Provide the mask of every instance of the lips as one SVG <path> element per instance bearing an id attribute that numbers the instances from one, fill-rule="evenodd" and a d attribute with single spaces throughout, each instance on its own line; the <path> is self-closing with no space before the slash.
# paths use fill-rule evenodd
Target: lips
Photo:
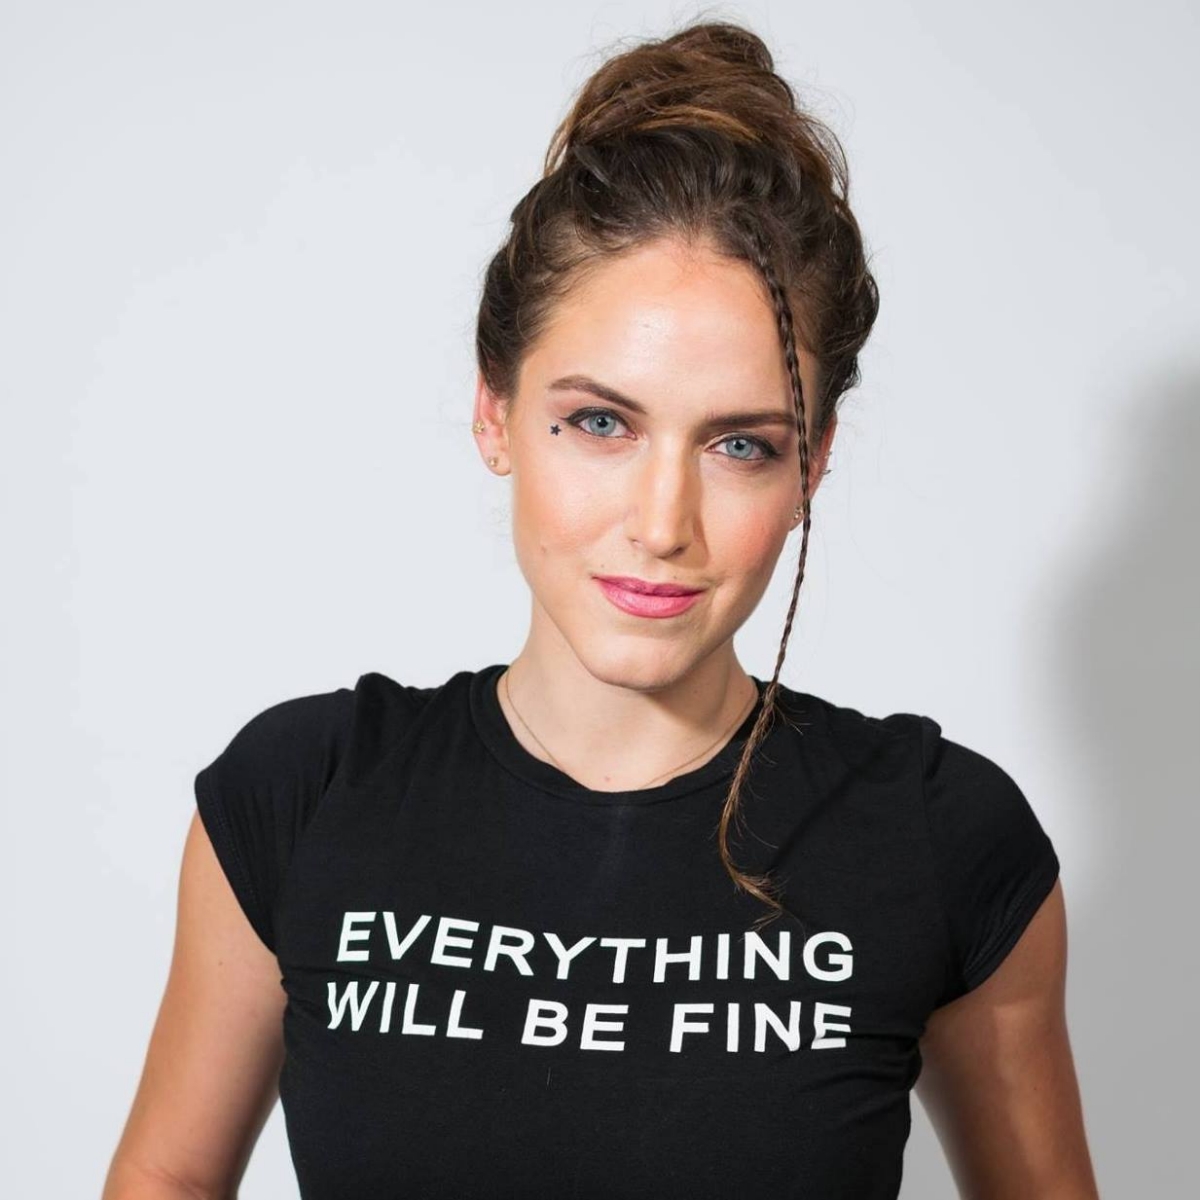
<path id="1" fill-rule="evenodd" d="M 647 618 L 666 618 L 678 616 L 700 602 L 704 592 L 685 588 L 680 585 L 655 585 L 639 580 L 631 581 L 644 587 L 669 589 L 664 593 L 660 591 L 640 591 L 618 582 L 612 577 L 596 577 L 597 584 L 608 600 L 617 608 L 630 615 Z"/>
<path id="2" fill-rule="evenodd" d="M 704 589 L 666 583 L 653 583 L 633 577 L 607 576 L 595 576 L 599 582 L 609 584 L 627 591 L 643 595 L 679 597 L 697 594 Z"/>

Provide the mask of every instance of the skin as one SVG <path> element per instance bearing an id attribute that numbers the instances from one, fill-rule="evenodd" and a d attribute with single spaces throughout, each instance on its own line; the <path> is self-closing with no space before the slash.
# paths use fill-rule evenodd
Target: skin
<path id="1" fill-rule="evenodd" d="M 790 532 L 801 487 L 795 430 L 755 430 L 781 447 L 781 458 L 760 469 L 725 458 L 759 454 L 741 440 L 701 429 L 707 410 L 792 409 L 773 315 L 749 268 L 665 243 L 603 266 L 564 306 L 522 369 L 520 392 L 508 406 L 477 386 L 475 415 L 489 424 L 478 445 L 512 481 L 515 543 L 533 597 L 530 636 L 513 666 L 513 693 L 522 714 L 578 780 L 597 789 L 637 788 L 725 735 L 754 692 L 733 651 L 732 636 L 759 602 Z M 105 1183 L 101 1200 L 232 1200 L 261 1130 L 277 1100 L 285 1000 L 277 958 L 261 943 L 239 906 L 196 812 L 182 850 L 173 959 L 135 1098 Z M 1066 926 L 1061 886 L 1057 884 L 1010 954 L 981 987 L 931 1015 L 920 1045 L 924 1065 L 916 1090 L 932 1120 L 966 1200 L 1092 1200 L 1096 1199 L 1064 1013 Z M 682 617 L 653 621 L 620 613 L 598 590 L 592 571 L 706 585 L 706 598 Z M 643 402 L 647 415 L 588 423 L 594 443 L 564 420 L 596 397 L 546 391 L 551 379 L 583 372 Z M 498 694 L 515 733 L 533 754 L 545 757 L 506 705 L 502 688 Z M 833 429 L 811 458 L 811 481 L 820 481 Z M 815 393 L 816 364 L 800 354 L 805 396 Z M 627 750 L 614 768 L 605 761 L 615 736 Z"/>
<path id="2" fill-rule="evenodd" d="M 226 878 L 198 814 L 194 811 L 184 844 L 178 890 L 174 947 L 167 981 L 134 1100 L 102 1190 L 103 1200 L 233 1200 L 257 1139 L 278 1098 L 278 1080 L 284 1057 L 282 1022 L 286 1000 L 278 961 L 254 933 Z"/>
<path id="3" fill-rule="evenodd" d="M 800 525 L 801 476 L 794 408 L 777 329 L 765 290 L 746 265 L 664 240 L 607 263 L 567 296 L 521 366 L 519 393 L 508 402 L 477 381 L 475 417 L 488 427 L 476 438 L 481 455 L 498 459 L 494 472 L 511 478 L 514 544 L 533 601 L 527 642 L 509 666 L 507 683 L 518 719 L 501 685 L 497 695 L 518 739 L 536 756 L 548 757 L 526 731 L 521 717 L 573 778 L 597 790 L 635 789 L 679 766 L 734 728 L 756 696 L 754 684 L 737 659 L 732 640 L 766 590 L 788 535 Z M 677 617 L 651 620 L 616 609 L 591 577 L 598 573 L 705 587 L 702 601 Z M 553 390 L 552 381 L 582 374 L 638 401 L 648 412 L 635 415 L 581 389 Z M 759 428 L 705 429 L 709 416 L 772 411 L 791 423 Z M 816 492 L 837 424 L 833 421 L 810 459 L 810 495 Z M 816 395 L 816 361 L 798 346 L 804 396 Z M 575 428 L 567 418 L 594 405 L 611 410 Z M 764 438 L 779 454 L 767 459 L 751 438 Z M 618 761 L 610 754 L 614 741 L 623 747 Z"/>
<path id="4" fill-rule="evenodd" d="M 973 991 L 932 1013 L 919 1044 L 924 1066 L 915 1088 L 942 1145 L 963 1200 L 1099 1200 L 1090 1157 L 1065 1011 L 1067 927 L 1062 881 L 1057 882 L 1018 941 L 995 972 Z"/>

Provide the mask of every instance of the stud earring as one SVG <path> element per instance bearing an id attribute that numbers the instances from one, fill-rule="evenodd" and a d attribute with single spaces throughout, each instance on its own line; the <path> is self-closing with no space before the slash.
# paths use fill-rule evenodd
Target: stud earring
<path id="1" fill-rule="evenodd" d="M 498 457 L 492 456 L 487 458 L 487 462 L 490 467 L 496 467 L 498 461 Z"/>
<path id="2" fill-rule="evenodd" d="M 476 420 L 472 427 L 474 433 L 483 433 L 486 429 L 486 424 L 481 420 Z"/>

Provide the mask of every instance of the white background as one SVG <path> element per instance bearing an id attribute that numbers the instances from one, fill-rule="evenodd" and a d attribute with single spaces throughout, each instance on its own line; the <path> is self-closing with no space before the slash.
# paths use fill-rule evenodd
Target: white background
<path id="1" fill-rule="evenodd" d="M 572 93 L 620 37 L 654 36 L 703 10 L 655 3 L 371 3 L 62 4 L 0 5 L 0 302 L 3 882 L 4 1174 L 11 1195 L 97 1196 L 130 1105 L 169 963 L 179 860 L 195 775 L 254 712 L 285 698 L 345 686 L 370 669 L 422 686 L 517 653 L 530 600 L 510 547 L 506 483 L 481 464 L 471 434 L 474 319 L 481 277 Z M 1198 330 L 1197 9 L 1186 3 L 813 3 L 789 0 L 703 9 L 751 25 L 770 45 L 780 70 L 841 136 L 882 302 L 859 387 L 845 398 L 829 476 L 816 499 L 809 565 L 782 681 L 877 715 L 901 709 L 935 715 L 948 736 L 994 757 L 1020 782 L 1060 853 L 1070 924 L 1069 1016 L 1094 1160 L 1104 1196 L 1182 1197 L 1194 1182 L 1196 962 L 1197 655 Z M 737 648 L 747 670 L 769 679 L 794 574 L 797 533 Z M 903 1196 L 913 1200 L 955 1195 L 939 1146 L 915 1097 Z M 278 1107 L 245 1176 L 246 1197 L 296 1194 Z"/>

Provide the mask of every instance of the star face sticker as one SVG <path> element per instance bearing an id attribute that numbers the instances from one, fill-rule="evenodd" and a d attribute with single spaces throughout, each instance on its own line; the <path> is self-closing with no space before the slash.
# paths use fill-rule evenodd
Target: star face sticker
<path id="1" fill-rule="evenodd" d="M 557 435 L 560 433 L 560 429 L 559 425 L 555 424 L 550 427 L 551 434 Z"/>

